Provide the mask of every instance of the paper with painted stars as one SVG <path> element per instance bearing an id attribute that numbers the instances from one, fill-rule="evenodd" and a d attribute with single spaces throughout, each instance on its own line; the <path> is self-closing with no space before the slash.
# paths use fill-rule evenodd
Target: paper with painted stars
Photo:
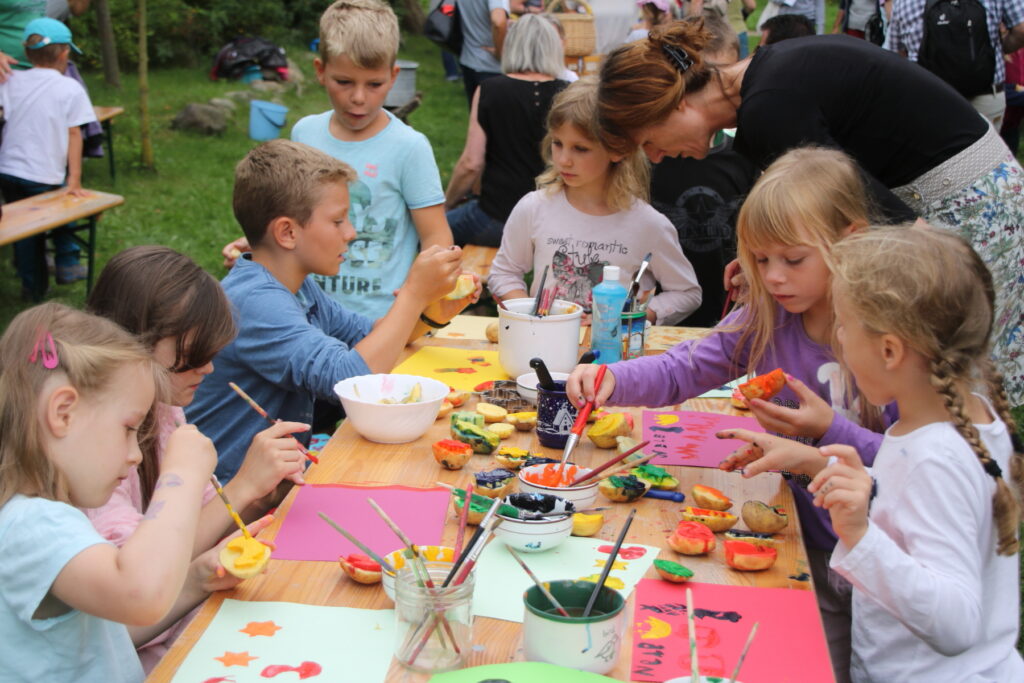
<path id="1" fill-rule="evenodd" d="M 476 567 L 473 606 L 474 615 L 519 622 L 523 621 L 524 607 L 522 593 L 535 584 L 516 562 L 503 542 L 495 539 L 483 552 Z M 591 538 L 570 537 L 557 547 L 544 552 L 523 554 L 523 559 L 541 581 L 576 579 L 597 581 L 614 544 L 606 540 Z M 618 589 L 626 599 L 658 555 L 659 548 L 627 542 L 623 545 L 605 585 Z"/>
<path id="2" fill-rule="evenodd" d="M 483 382 L 510 379 L 499 363 L 497 351 L 429 346 L 424 346 L 418 350 L 393 369 L 392 373 L 413 375 L 432 378 L 445 383 L 456 389 L 470 391 Z"/>
<path id="3" fill-rule="evenodd" d="M 525 683 L 608 683 L 616 680 L 601 675 L 539 662 L 510 662 L 474 667 L 435 675 L 430 679 L 430 683 L 483 683 L 490 682 Z"/>
<path id="4" fill-rule="evenodd" d="M 281 602 L 252 602 L 227 599 L 174 675 L 171 683 L 266 683 L 275 679 L 285 682 L 300 680 L 315 682 L 357 681 L 371 683 L 384 682 L 392 660 L 394 633 L 394 610 L 369 610 L 339 607 L 312 606 Z"/>

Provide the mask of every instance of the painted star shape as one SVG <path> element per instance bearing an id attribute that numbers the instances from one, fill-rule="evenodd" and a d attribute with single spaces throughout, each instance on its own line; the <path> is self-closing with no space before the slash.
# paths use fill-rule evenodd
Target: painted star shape
<path id="1" fill-rule="evenodd" d="M 283 627 L 278 626 L 272 621 L 266 621 L 264 622 L 249 622 L 245 628 L 239 630 L 240 632 L 248 634 L 250 637 L 261 636 L 274 636 L 276 632 Z"/>
<path id="2" fill-rule="evenodd" d="M 226 652 L 220 657 L 215 657 L 214 659 L 223 663 L 224 667 L 237 666 L 242 666 L 247 667 L 251 661 L 259 657 L 250 656 L 248 652 L 245 652 L 238 653 L 232 652 Z"/>

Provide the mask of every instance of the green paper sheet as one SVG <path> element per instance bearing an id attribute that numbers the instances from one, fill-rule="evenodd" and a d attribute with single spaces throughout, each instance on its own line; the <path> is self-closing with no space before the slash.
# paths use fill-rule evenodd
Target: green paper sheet
<path id="1" fill-rule="evenodd" d="M 483 552 L 476 567 L 473 608 L 474 615 L 519 622 L 523 621 L 524 608 L 522 593 L 535 584 L 516 562 L 500 539 L 495 539 Z M 610 541 L 592 538 L 570 537 L 555 549 L 539 553 L 521 553 L 521 557 L 541 581 L 590 578 L 596 581 L 603 568 L 603 562 L 614 544 Z M 616 579 L 621 582 L 620 592 L 627 598 L 659 553 L 659 548 L 632 543 L 626 541 L 617 560 L 617 567 L 610 571 L 608 585 L 613 585 Z"/>
<path id="2" fill-rule="evenodd" d="M 384 682 L 392 660 L 394 645 L 394 611 L 304 605 L 284 602 L 253 602 L 228 599 L 224 601 L 215 617 L 173 677 L 172 683 L 195 683 L 227 677 L 233 683 L 266 683 L 269 674 L 280 674 L 283 682 L 309 677 L 325 681 L 359 681 L 363 683 Z"/>
<path id="3" fill-rule="evenodd" d="M 595 674 L 538 662 L 514 662 L 481 666 L 435 675 L 430 679 L 430 683 L 479 683 L 490 680 L 508 681 L 508 683 L 588 683 L 602 683 L 614 681 L 614 679 Z"/>

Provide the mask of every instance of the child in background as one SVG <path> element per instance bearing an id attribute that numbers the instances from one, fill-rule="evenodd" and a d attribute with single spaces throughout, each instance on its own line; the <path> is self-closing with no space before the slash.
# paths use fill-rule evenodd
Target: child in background
<path id="1" fill-rule="evenodd" d="M 67 27 L 54 19 L 40 18 L 29 22 L 24 31 L 25 53 L 34 68 L 14 72 L 0 86 L 0 102 L 6 121 L 0 146 L 0 192 L 6 202 L 13 202 L 66 186 L 65 192 L 77 197 L 87 196 L 81 185 L 82 135 L 80 126 L 96 120 L 88 94 L 79 83 L 64 76 L 71 49 L 79 52 Z M 25 300 L 40 301 L 46 292 L 49 280 L 45 255 L 45 233 L 15 242 L 14 248 L 16 269 L 22 282 L 22 295 Z M 55 249 L 56 280 L 58 284 L 68 284 L 86 278 L 86 267 L 79 262 L 79 248 L 70 230 L 65 227 L 51 231 Z"/>
<path id="2" fill-rule="evenodd" d="M 122 251 L 110 260 L 98 278 L 86 305 L 90 312 L 112 320 L 136 336 L 161 367 L 168 369 L 170 390 L 164 400 L 157 401 L 149 418 L 156 436 L 141 444 L 143 459 L 118 486 L 105 506 L 84 510 L 99 534 L 120 547 L 135 533 L 150 506 L 170 435 L 185 421 L 183 407 L 190 404 L 200 383 L 213 371 L 212 358 L 236 336 L 230 305 L 217 281 L 186 256 L 164 246 L 139 246 Z M 283 421 L 259 432 L 249 447 L 237 476 L 224 486 L 225 492 L 243 519 L 255 519 L 270 506 L 265 499 L 285 477 L 301 485 L 304 457 L 290 433 L 308 429 L 308 425 Z M 207 582 L 219 567 L 216 553 L 208 553 L 235 525 L 211 484 L 205 490 L 193 552 L 196 566 L 178 601 L 189 610 L 208 596 Z M 188 622 L 186 618 L 138 649 L 145 671 L 150 672 Z M 253 535 L 272 521 L 267 516 L 249 527 Z M 220 576 L 219 588 L 230 587 L 231 577 Z"/>
<path id="3" fill-rule="evenodd" d="M 24 311 L 9 324 L 0 342 L 0 558 L 0 680 L 49 681 L 72 680 L 84 683 L 141 682 L 144 675 L 125 624 L 152 625 L 166 619 L 187 577 L 203 490 L 217 459 L 212 443 L 191 426 L 182 426 L 171 435 L 148 515 L 137 531 L 120 549 L 104 540 L 77 507 L 100 507 L 141 459 L 139 431 L 163 382 L 162 373 L 142 346 L 113 322 L 51 303 Z"/>
<path id="4" fill-rule="evenodd" d="M 892 227 L 864 232 L 836 246 L 833 294 L 841 353 L 862 394 L 875 405 L 896 401 L 900 419 L 888 429 L 868 474 L 854 448 L 835 445 L 821 451 L 840 460 L 820 472 L 811 486 L 817 503 L 829 511 L 838 539 L 831 566 L 854 584 L 852 677 L 856 681 L 910 680 L 1024 681 L 1024 663 L 1016 649 L 1019 625 L 1019 494 L 1024 484 L 1024 459 L 1001 379 L 989 357 L 994 301 L 992 277 L 975 252 L 959 238 L 943 231 L 906 227 Z M 981 378 L 988 396 L 973 392 Z"/>
<path id="5" fill-rule="evenodd" d="M 315 280 L 329 296 L 347 309 L 375 320 L 386 314 L 418 253 L 433 246 L 449 247 L 453 243 L 444 208 L 444 192 L 429 140 L 382 107 L 399 71 L 396 61 L 400 38 L 397 20 L 391 8 L 379 0 L 339 0 L 326 9 L 320 20 L 319 56 L 314 60 L 317 78 L 329 97 L 332 109 L 318 115 L 306 116 L 293 126 L 291 140 L 307 144 L 353 167 L 359 176 L 350 184 L 350 220 L 357 234 L 338 273 L 329 276 L 315 275 Z M 248 243 L 233 243 L 225 249 L 248 250 Z"/>
<path id="6" fill-rule="evenodd" d="M 649 173 L 646 159 L 640 150 L 626 158 L 609 153 L 601 144 L 596 116 L 597 83 L 588 77 L 575 82 L 556 96 L 548 116 L 548 131 L 541 148 L 548 168 L 537 178 L 538 189 L 526 195 L 516 205 L 505 225 L 501 246 L 491 266 L 487 287 L 498 300 L 521 298 L 536 294 L 545 265 L 551 268 L 545 287 L 555 287 L 555 297 L 591 308 L 591 288 L 600 282 L 604 264 L 620 266 L 625 287 L 647 253 L 652 253 L 650 267 L 641 281 L 641 290 L 653 290 L 657 281 L 663 290 L 649 299 L 647 318 L 665 326 L 679 321 L 699 306 L 701 295 L 692 267 L 683 254 L 673 225 L 644 200 L 647 194 Z M 534 273 L 532 291 L 527 293 L 524 277 L 531 269 Z"/>
<path id="7" fill-rule="evenodd" d="M 348 165 L 304 144 L 275 139 L 256 147 L 236 166 L 233 205 L 235 216 L 254 250 L 242 256 L 221 284 L 236 314 L 239 335 L 216 355 L 214 372 L 197 389 L 193 403 L 185 409 L 187 417 L 213 438 L 219 455 L 218 475 L 225 483 L 236 475 L 253 438 L 266 424 L 227 384 L 234 381 L 274 418 L 309 424 L 315 399 L 339 403 L 332 387 L 346 377 L 391 371 L 405 345 L 431 328 L 443 327 L 473 299 L 441 300 L 453 290 L 460 271 L 461 249 L 432 246 L 417 256 L 388 313 L 377 321 L 350 311 L 328 297 L 309 275 L 335 276 L 356 233 L 349 222 L 349 185 L 357 176 Z M 308 444 L 308 432 L 296 436 Z"/>
<path id="8" fill-rule="evenodd" d="M 788 386 L 771 402 L 755 399 L 749 402 L 751 411 L 767 431 L 809 439 L 816 445 L 839 443 L 854 444 L 870 463 L 882 435 L 857 423 L 881 430 L 883 419 L 878 410 L 854 403 L 831 346 L 833 322 L 830 288 L 829 253 L 834 244 L 853 231 L 868 224 L 867 199 L 859 171 L 851 159 L 837 150 L 805 148 L 790 151 L 773 163 L 757 181 L 740 211 L 737 228 L 739 258 L 750 284 L 748 304 L 728 315 L 705 340 L 683 342 L 664 354 L 609 365 L 603 382 L 596 394 L 597 404 L 661 406 L 679 404 L 746 373 L 763 374 L 780 367 L 788 373 Z M 790 478 L 837 678 L 848 681 L 850 605 L 849 585 L 828 572 L 828 560 L 837 538 L 824 511 L 813 506 L 805 477 Z M 789 439 L 756 434 L 766 455 L 745 469 L 748 477 L 772 467 L 775 448 L 786 446 L 808 451 L 819 461 L 816 449 Z M 595 396 L 594 384 L 597 366 L 578 366 L 567 381 L 568 398 L 579 405 Z M 736 466 L 735 458 L 723 466 L 728 470 Z"/>
<path id="9" fill-rule="evenodd" d="M 636 3 L 640 8 L 641 21 L 632 27 L 624 42 L 627 43 L 647 38 L 649 31 L 655 27 L 673 20 L 668 0 L 637 0 Z"/>

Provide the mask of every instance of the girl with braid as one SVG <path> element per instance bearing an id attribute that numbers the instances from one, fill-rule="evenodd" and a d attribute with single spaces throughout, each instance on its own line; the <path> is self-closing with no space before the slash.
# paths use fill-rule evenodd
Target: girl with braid
<path id="1" fill-rule="evenodd" d="M 896 227 L 862 231 L 834 245 L 833 299 L 843 360 L 856 379 L 859 392 L 877 406 L 896 401 L 900 418 L 888 430 L 868 472 L 853 447 L 828 445 L 820 452 L 833 457 L 808 488 L 816 494 L 815 504 L 827 509 L 839 539 L 830 566 L 854 585 L 851 675 L 854 681 L 1024 681 L 1024 663 L 1015 648 L 1019 624 L 1019 492 L 1024 482 L 1024 458 L 999 375 L 989 358 L 994 302 L 992 275 L 974 251 L 952 234 L 924 228 Z"/>

